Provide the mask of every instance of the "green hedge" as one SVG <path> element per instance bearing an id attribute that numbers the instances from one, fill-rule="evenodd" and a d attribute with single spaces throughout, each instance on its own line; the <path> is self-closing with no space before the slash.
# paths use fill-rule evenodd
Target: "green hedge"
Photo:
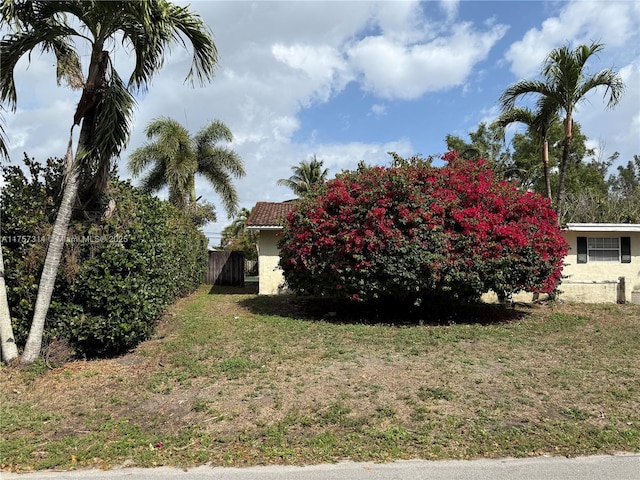
<path id="1" fill-rule="evenodd" d="M 111 180 L 104 196 L 92 211 L 81 211 L 71 225 L 46 325 L 45 337 L 65 338 L 80 356 L 93 357 L 120 353 L 133 347 L 153 333 L 156 321 L 165 308 L 179 297 L 189 294 L 202 282 L 207 260 L 207 240 L 191 221 L 169 204 L 145 193 L 126 182 Z M 20 345 L 26 339 L 32 316 L 40 273 L 46 252 L 46 242 L 41 241 L 50 232 L 56 209 L 55 201 L 60 184 L 61 160 L 53 159 L 44 167 L 29 159 L 24 159 L 30 175 L 26 175 L 15 165 L 4 169 L 5 186 L 2 193 L 2 234 L 4 238 L 5 266 L 10 305 L 16 337 Z"/>

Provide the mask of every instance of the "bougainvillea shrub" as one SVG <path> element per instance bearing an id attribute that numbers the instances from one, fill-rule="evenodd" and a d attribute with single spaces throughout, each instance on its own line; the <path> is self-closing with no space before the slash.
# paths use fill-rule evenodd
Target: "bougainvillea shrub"
<path id="1" fill-rule="evenodd" d="M 568 246 L 561 234 L 556 215 L 547 199 L 537 194 L 518 190 L 514 185 L 497 179 L 485 160 L 464 160 L 450 152 L 444 156 L 445 166 L 438 168 L 425 161 L 410 161 L 391 167 L 369 167 L 361 165 L 357 170 L 344 172 L 320 187 L 316 194 L 301 201 L 288 217 L 280 239 L 281 264 L 288 287 L 300 293 L 344 297 L 356 300 L 391 299 L 415 303 L 426 298 L 455 298 L 463 300 L 476 300 L 488 290 L 507 295 L 523 290 L 543 293 L 552 292 L 559 283 Z"/>

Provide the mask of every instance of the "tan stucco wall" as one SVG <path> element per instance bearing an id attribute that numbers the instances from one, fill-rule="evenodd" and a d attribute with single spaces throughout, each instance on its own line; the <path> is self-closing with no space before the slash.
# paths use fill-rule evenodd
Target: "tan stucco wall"
<path id="1" fill-rule="evenodd" d="M 559 287 L 561 300 L 583 303 L 617 303 L 618 281 L 619 277 L 625 277 L 625 302 L 637 301 L 639 294 L 632 295 L 633 290 L 640 291 L 640 234 L 625 232 L 583 232 L 565 231 L 564 236 L 569 243 L 570 249 L 565 261 L 563 272 L 564 277 Z M 631 251 L 632 259 L 631 263 L 609 262 L 591 262 L 583 264 L 577 264 L 577 236 L 588 237 L 614 237 L 629 236 L 631 240 Z M 521 292 L 513 296 L 513 301 L 526 303 L 532 301 L 532 294 L 527 292 Z M 492 291 L 482 297 L 483 301 L 491 303 L 497 302 L 497 297 Z"/>
<path id="2" fill-rule="evenodd" d="M 596 302 L 616 302 L 617 286 L 613 283 L 618 281 L 619 277 L 625 277 L 625 298 L 627 302 L 631 302 L 631 294 L 633 290 L 640 290 L 640 233 L 612 232 L 581 232 L 567 231 L 564 235 L 570 246 L 570 251 L 565 261 L 566 265 L 563 271 L 564 278 L 560 286 L 561 298 L 571 301 L 591 303 Z M 577 240 L 578 236 L 591 237 L 614 237 L 629 236 L 631 240 L 631 263 L 609 262 L 590 262 L 583 264 L 577 264 Z"/>
<path id="3" fill-rule="evenodd" d="M 564 278 L 560 287 L 562 300 L 589 303 L 615 303 L 617 299 L 617 282 L 619 277 L 625 277 L 625 298 L 627 302 L 632 301 L 632 290 L 640 291 L 640 233 L 612 232 L 580 232 L 566 231 L 565 235 L 570 247 L 569 253 L 565 260 L 566 265 L 563 271 Z M 592 262 L 584 264 L 577 264 L 577 236 L 598 237 L 612 237 L 627 236 L 631 237 L 631 248 L 632 262 L 627 264 L 616 262 Z M 279 294 L 285 292 L 283 275 L 279 265 L 279 251 L 277 247 L 277 237 L 278 231 L 270 230 L 261 230 L 258 243 L 259 261 L 259 294 Z M 515 301 L 528 302 L 533 298 L 530 293 L 523 292 L 514 297 Z M 487 294 L 482 299 L 486 301 L 494 301 L 498 298 L 491 294 Z"/>
<path id="4" fill-rule="evenodd" d="M 281 269 L 278 265 L 279 261 L 279 250 L 277 246 L 277 230 L 261 230 L 259 234 L 258 248 L 259 262 L 259 294 L 270 295 L 282 293 L 287 289 L 283 287 L 284 281 L 283 273 Z"/>

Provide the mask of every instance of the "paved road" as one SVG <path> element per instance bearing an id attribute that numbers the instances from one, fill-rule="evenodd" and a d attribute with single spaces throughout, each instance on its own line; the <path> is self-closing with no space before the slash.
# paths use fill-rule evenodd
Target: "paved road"
<path id="1" fill-rule="evenodd" d="M 581 457 L 569 459 L 560 457 L 539 457 L 527 459 L 513 459 L 458 461 L 401 461 L 385 464 L 344 462 L 336 464 L 301 467 L 268 466 L 237 469 L 206 466 L 183 470 L 164 467 L 153 469 L 130 468 L 106 471 L 90 470 L 67 472 L 44 472 L 24 474 L 0 473 L 1 480 L 157 480 L 351 480 L 640 480 L 640 455 L 624 454 L 626 455 Z"/>

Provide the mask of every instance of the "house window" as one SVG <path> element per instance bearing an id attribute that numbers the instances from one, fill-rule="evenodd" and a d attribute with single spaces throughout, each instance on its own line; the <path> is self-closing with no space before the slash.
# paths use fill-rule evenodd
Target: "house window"
<path id="1" fill-rule="evenodd" d="M 599 262 L 612 262 L 631 263 L 630 237 L 578 237 L 578 263 Z"/>
<path id="2" fill-rule="evenodd" d="M 588 256 L 588 261 L 591 262 L 597 261 L 598 262 L 618 262 L 620 258 L 620 243 L 619 238 L 587 238 Z"/>

